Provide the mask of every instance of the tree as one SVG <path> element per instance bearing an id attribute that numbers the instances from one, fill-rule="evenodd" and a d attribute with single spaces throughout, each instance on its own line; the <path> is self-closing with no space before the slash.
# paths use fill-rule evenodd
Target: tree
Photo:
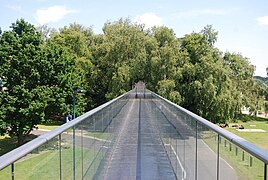
<path id="1" fill-rule="evenodd" d="M 93 77 L 94 73 L 94 66 L 92 62 L 93 58 L 90 47 L 93 43 L 93 33 L 91 28 L 87 28 L 79 24 L 74 23 L 60 29 L 58 33 L 57 32 L 53 33 L 48 41 L 49 42 L 49 46 L 61 49 L 63 48 L 67 51 L 61 54 L 67 59 L 73 58 L 71 59 L 72 64 L 67 65 L 64 69 L 69 70 L 65 73 L 69 74 L 66 82 L 66 86 L 69 86 L 69 89 L 73 90 L 73 88 L 81 88 L 87 90 L 87 96 L 80 99 L 87 103 L 86 108 L 87 110 L 97 105 L 92 102 L 92 98 L 95 98 L 92 88 L 94 85 Z M 49 50 L 53 52 L 53 49 Z M 61 104 L 64 105 L 64 103 Z"/>
<path id="2" fill-rule="evenodd" d="M 42 53 L 43 61 L 46 63 L 44 69 L 40 69 L 42 76 L 42 84 L 49 87 L 51 93 L 49 102 L 45 110 L 45 119 L 63 120 L 66 115 L 72 114 L 72 101 L 74 91 L 78 89 L 86 89 L 85 87 L 86 82 L 83 71 L 78 67 L 76 65 L 76 58 L 71 54 L 70 54 L 66 48 L 50 40 L 48 40 L 45 47 L 42 49 Z M 77 104 L 77 114 L 81 114 L 87 107 L 86 105 L 87 101 L 87 97 L 78 97 Z"/>
<path id="3" fill-rule="evenodd" d="M 104 34 L 96 37 L 99 38 L 95 41 L 100 42 L 94 46 L 93 54 L 95 61 L 93 62 L 95 66 L 98 73 L 95 76 L 98 82 L 97 87 L 102 90 L 105 94 L 105 99 L 109 99 L 113 98 L 123 92 L 125 92 L 131 89 L 132 85 L 140 80 L 146 81 L 148 74 L 144 70 L 148 62 L 147 55 L 147 47 L 149 48 L 150 45 L 147 46 L 148 40 L 143 31 L 142 27 L 136 24 L 132 24 L 129 19 L 124 20 L 122 19 L 117 22 L 111 23 L 106 23 L 103 28 Z"/>
<path id="4" fill-rule="evenodd" d="M 152 38 L 156 39 L 157 47 L 152 53 L 151 64 L 152 68 L 151 69 L 151 83 L 153 87 L 160 87 L 158 83 L 161 81 L 168 79 L 169 80 L 174 80 L 177 75 L 180 74 L 180 62 L 178 62 L 182 59 L 179 59 L 180 53 L 180 45 L 177 39 L 173 30 L 166 27 L 156 27 L 152 29 Z M 176 84 L 174 84 L 174 89 L 176 86 Z"/>
<path id="5" fill-rule="evenodd" d="M 50 92 L 47 87 L 41 84 L 42 76 L 39 69 L 43 69 L 43 61 L 40 62 L 40 56 L 42 41 L 40 33 L 36 32 L 34 26 L 21 19 L 12 24 L 11 31 L 3 32 L 0 41 L 0 72 L 1 72 L 0 76 L 6 77 L 6 84 L 7 90 L 1 92 L 1 97 L 2 101 L 1 106 L 1 113 L 4 115 L 0 117 L 3 124 L 0 125 L 0 134 L 8 133 L 11 137 L 16 136 L 18 139 L 18 144 L 22 144 L 26 135 L 29 134 L 36 124 L 43 120 L 44 116 L 44 111 L 48 101 Z"/>
<path id="6" fill-rule="evenodd" d="M 11 30 L 3 33 L 0 40 L 0 77 L 5 77 L 7 90 L 1 92 L 1 102 L 0 133 L 3 134 L 7 133 L 12 137 L 16 136 L 18 140 L 18 145 L 22 144 L 25 138 L 37 124 L 46 120 L 59 117 L 63 119 L 65 114 L 71 114 L 71 108 L 73 93 L 77 88 L 83 88 L 84 76 L 80 69 L 75 66 L 75 56 L 69 53 L 67 49 L 53 42 L 48 39 L 44 45 L 41 34 L 30 24 L 21 19 L 11 25 Z M 78 102 L 84 104 L 86 99 L 80 98 Z M 79 106 L 78 111 L 82 112 L 85 106 Z"/>
<path id="7" fill-rule="evenodd" d="M 237 114 L 241 113 L 241 108 L 244 106 L 248 107 L 250 106 L 255 109 L 255 105 L 254 105 L 252 97 L 254 88 L 252 89 L 253 86 L 255 81 L 253 78 L 254 68 L 254 66 L 250 64 L 248 58 L 243 57 L 241 54 L 226 52 L 224 55 L 223 60 L 227 68 L 228 67 L 229 68 L 229 72 L 230 72 L 229 76 L 232 81 L 233 85 L 232 85 L 234 93 L 235 93 L 234 99 L 236 99 L 235 109 L 235 113 Z"/>
<path id="8" fill-rule="evenodd" d="M 182 105 L 188 109 L 208 119 L 213 122 L 221 122 L 233 118 L 234 112 L 235 98 L 241 94 L 237 91 L 231 89 L 235 84 L 232 80 L 232 71 L 228 64 L 223 61 L 221 53 L 218 49 L 213 47 L 216 40 L 217 34 L 210 25 L 200 32 L 202 33 L 193 33 L 184 37 L 181 41 L 181 51 L 188 55 L 188 60 L 185 61 L 182 66 L 182 77 L 180 83 L 180 92 L 183 100 Z"/>
<path id="9" fill-rule="evenodd" d="M 218 32 L 213 29 L 212 25 L 207 25 L 207 27 L 206 25 L 202 31 L 201 29 L 201 34 L 203 34 L 203 36 L 206 40 L 210 46 L 213 46 L 214 44 L 217 40 L 217 38 Z"/>

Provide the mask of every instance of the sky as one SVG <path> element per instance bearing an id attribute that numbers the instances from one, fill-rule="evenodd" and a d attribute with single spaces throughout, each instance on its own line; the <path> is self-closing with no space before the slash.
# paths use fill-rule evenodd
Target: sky
<path id="1" fill-rule="evenodd" d="M 268 67 L 268 0 L 94 0 L 6 0 L 0 0 L 0 26 L 2 31 L 9 30 L 10 25 L 18 19 L 23 18 L 28 22 L 36 26 L 45 25 L 49 27 L 57 29 L 68 25 L 75 22 L 81 24 L 86 27 L 92 27 L 95 34 L 102 33 L 102 28 L 104 23 L 117 21 L 121 18 L 128 18 L 135 22 L 146 24 L 147 29 L 153 26 L 166 26 L 173 29 L 177 37 L 182 37 L 193 32 L 199 32 L 207 25 L 213 25 L 213 27 L 218 33 L 218 39 L 215 46 L 224 52 L 228 51 L 242 54 L 245 57 L 249 58 L 249 60 L 256 68 L 255 75 L 266 77 L 266 67 Z"/>

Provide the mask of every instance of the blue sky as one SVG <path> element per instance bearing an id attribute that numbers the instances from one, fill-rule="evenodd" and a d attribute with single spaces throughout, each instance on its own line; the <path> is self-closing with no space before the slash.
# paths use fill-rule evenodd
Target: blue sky
<path id="1" fill-rule="evenodd" d="M 173 29 L 179 38 L 194 31 L 198 32 L 206 25 L 211 24 L 219 33 L 216 45 L 223 52 L 227 51 L 241 53 L 243 56 L 248 57 L 251 63 L 256 66 L 255 75 L 266 76 L 266 67 L 268 67 L 268 0 L 171 0 L 96 0 L 96 1 L 82 0 L 0 0 L 0 26 L 2 30 L 8 30 L 9 26 L 19 18 L 23 18 L 27 21 L 37 26 L 45 24 L 50 27 L 59 28 L 74 22 L 81 24 L 88 27 L 92 26 L 95 33 L 101 33 L 103 24 L 108 21 L 115 21 L 121 18 L 129 18 L 134 22 L 145 23 L 148 28 L 154 25 L 164 25 Z"/>

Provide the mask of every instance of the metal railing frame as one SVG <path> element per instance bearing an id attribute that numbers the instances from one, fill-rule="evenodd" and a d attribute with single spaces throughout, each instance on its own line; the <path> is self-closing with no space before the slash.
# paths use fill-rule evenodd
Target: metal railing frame
<path id="1" fill-rule="evenodd" d="M 43 135 L 42 135 L 35 139 L 19 147 L 0 157 L 0 171 L 6 167 L 11 165 L 12 172 L 14 172 L 14 162 L 15 162 L 31 152 L 35 149 L 39 147 L 55 137 L 61 135 L 65 131 L 73 127 L 94 114 L 106 107 L 113 104 L 116 101 L 129 95 L 132 91 L 126 93 L 98 107 L 63 125 Z M 264 173 L 265 175 L 264 180 L 267 176 L 268 152 L 265 150 L 230 132 L 222 128 L 199 116 L 189 111 L 166 99 L 153 92 L 147 90 L 147 92 L 151 93 L 152 97 L 156 97 L 177 108 L 181 111 L 185 113 L 195 119 L 197 124 L 199 123 L 207 127 L 213 131 L 218 134 L 218 139 L 220 135 L 221 136 L 250 154 L 260 160 L 264 163 Z"/>
<path id="2" fill-rule="evenodd" d="M 86 119 L 91 116 L 110 105 L 111 105 L 118 100 L 123 98 L 129 95 L 132 91 L 130 91 L 126 93 L 101 105 L 94 109 L 90 110 L 90 111 L 59 127 L 45 134 L 40 136 L 25 144 L 1 156 L 0 157 L 0 170 L 1 170 L 10 165 L 12 165 L 12 167 L 15 167 L 13 163 L 22 158 L 37 148 L 46 143 L 50 140 L 57 136 L 61 134 L 65 131 L 73 127 Z"/>
<path id="3" fill-rule="evenodd" d="M 148 90 L 151 93 L 152 97 L 155 97 L 161 100 L 166 102 L 166 103 L 171 105 L 193 118 L 196 122 L 196 129 L 198 123 L 205 126 L 216 133 L 217 133 L 218 143 L 217 152 L 217 179 L 219 179 L 219 144 L 220 136 L 221 136 L 232 143 L 239 147 L 251 155 L 258 159 L 264 163 L 264 180 L 267 180 L 267 173 L 268 155 L 268 151 L 265 150 L 246 140 L 222 128 L 203 118 L 184 108 L 168 100 L 153 92 Z M 196 180 L 197 178 L 197 169 L 196 167 L 195 178 Z M 196 138 L 197 136 L 197 129 L 196 131 Z M 197 141 L 196 144 L 196 148 L 198 148 L 197 145 Z M 195 166 L 197 167 L 197 163 Z"/>
<path id="4" fill-rule="evenodd" d="M 202 124 L 206 126 L 221 136 L 225 138 L 231 142 L 247 152 L 265 163 L 268 164 L 268 151 L 267 151 L 244 139 L 222 128 L 203 118 L 195 114 L 180 106 L 162 97 L 155 93 L 151 92 L 153 96 L 155 96 L 160 99 L 174 106 L 183 112 L 194 118 L 197 122 Z"/>

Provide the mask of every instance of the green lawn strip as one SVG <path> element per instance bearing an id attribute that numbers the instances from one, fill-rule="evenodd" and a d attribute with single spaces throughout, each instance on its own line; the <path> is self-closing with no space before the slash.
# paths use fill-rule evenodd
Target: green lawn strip
<path id="1" fill-rule="evenodd" d="M 0 136 L 0 156 L 1 156 L 6 153 L 9 152 L 17 147 L 17 138 L 13 137 L 12 139 L 10 136 L 6 135 L 4 136 Z M 52 130 L 60 126 L 58 125 L 38 125 L 38 128 L 41 129 Z M 33 139 L 34 138 L 36 137 L 33 136 L 29 136 L 28 138 L 27 136 L 27 141 L 29 141 Z"/>
<path id="2" fill-rule="evenodd" d="M 61 123 L 57 123 L 53 124 L 39 124 L 37 125 L 38 129 L 52 130 L 57 128 L 63 124 Z"/>
<path id="3" fill-rule="evenodd" d="M 9 152 L 17 147 L 17 138 L 12 138 L 7 135 L 3 136 L 0 136 L 0 156 L 4 155 L 5 153 Z M 58 125 L 38 125 L 38 128 L 41 129 L 52 130 L 60 126 Z M 28 138 L 27 136 L 27 140 L 31 140 L 36 137 L 29 136 Z"/>
<path id="4" fill-rule="evenodd" d="M 84 131 L 84 135 L 97 138 L 106 140 L 110 138 L 111 134 L 112 133 L 102 132 L 92 132 Z"/>
<path id="5" fill-rule="evenodd" d="M 26 180 L 30 179 L 35 180 L 45 179 L 43 180 L 52 179 L 59 179 L 60 173 L 59 152 L 58 148 L 53 150 L 46 150 L 36 153 L 30 154 L 18 161 L 15 165 L 15 179 Z M 94 158 L 97 154 L 93 151 L 89 149 L 85 148 L 76 147 L 76 179 L 82 179 L 82 166 L 84 174 L 87 172 L 87 177 L 93 177 L 102 158 L 95 158 L 94 165 L 90 169 L 89 166 Z M 71 146 L 69 147 L 66 146 L 62 148 L 62 171 L 63 179 L 72 179 L 73 175 L 73 150 Z M 0 171 L 0 179 L 10 179 L 11 175 L 10 170 L 10 166 Z M 82 150 L 83 152 L 83 167 L 82 164 Z M 97 155 L 102 156 L 100 153 Z"/>
<path id="6" fill-rule="evenodd" d="M 227 141 L 226 147 L 222 139 L 222 141 L 220 145 L 220 157 L 227 161 L 231 166 L 235 169 L 239 179 L 243 180 L 246 179 L 263 179 L 263 176 L 264 164 L 260 161 L 246 152 L 245 151 L 243 156 L 243 150 L 233 144 L 231 146 L 231 151 L 230 148 L 230 143 Z M 252 164 L 250 164 L 250 159 L 252 156 Z"/>
<path id="7" fill-rule="evenodd" d="M 261 129 L 267 131 L 265 132 L 242 132 L 238 131 L 234 128 L 230 127 L 226 128 L 225 129 L 241 137 L 258 146 L 266 150 L 268 150 L 268 120 L 266 121 L 250 121 L 244 122 L 240 121 L 236 123 L 238 124 L 242 124 L 246 129 Z"/>
<path id="8" fill-rule="evenodd" d="M 261 161 L 253 157 L 252 160 L 252 165 L 250 165 L 250 156 L 248 153 L 244 152 L 244 160 L 243 157 L 242 150 L 234 145 L 233 143 L 231 146 L 231 151 L 230 149 L 230 145 L 229 141 L 228 141 L 223 138 L 221 138 L 220 149 L 220 157 L 222 158 L 230 164 L 235 170 L 239 179 L 243 180 L 246 179 L 263 179 L 263 175 L 264 165 Z M 203 131 L 203 132 L 199 134 L 202 138 L 203 141 L 216 153 L 217 153 L 217 142 L 216 140 L 217 136 L 215 133 L 211 133 L 211 131 Z"/>

